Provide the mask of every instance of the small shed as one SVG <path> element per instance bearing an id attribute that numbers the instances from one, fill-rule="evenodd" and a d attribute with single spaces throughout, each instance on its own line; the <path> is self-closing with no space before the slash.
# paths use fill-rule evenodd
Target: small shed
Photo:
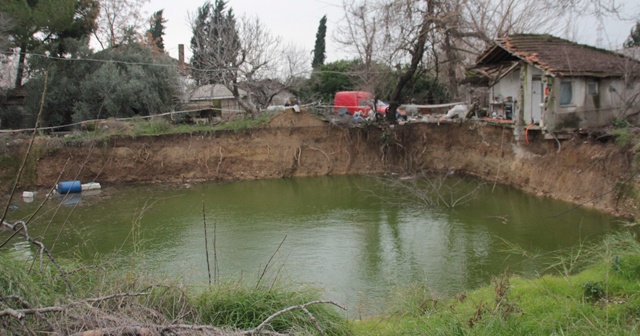
<path id="1" fill-rule="evenodd" d="M 214 115 L 218 115 L 225 119 L 233 118 L 244 113 L 245 112 L 231 92 L 227 87 L 221 84 L 209 84 L 200 86 L 191 92 L 187 92 L 185 99 L 189 109 L 199 109 L 203 111 L 211 111 Z M 239 90 L 241 99 L 244 99 L 247 95 L 244 90 Z"/>
<path id="2" fill-rule="evenodd" d="M 640 99 L 640 62 L 622 54 L 577 43 L 549 35 L 531 34 L 519 34 L 496 39 L 494 44 L 479 56 L 474 67 L 470 69 L 469 76 L 477 79 L 470 81 L 489 88 L 489 113 L 495 117 L 514 120 L 517 128 L 529 125 L 538 125 L 543 131 L 552 132 L 591 128 L 609 125 L 615 118 L 623 118 L 636 111 L 630 110 Z"/>

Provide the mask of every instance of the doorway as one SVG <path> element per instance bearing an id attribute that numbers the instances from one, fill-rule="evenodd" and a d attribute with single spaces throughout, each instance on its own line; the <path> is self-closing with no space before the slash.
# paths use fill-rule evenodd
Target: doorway
<path id="1" fill-rule="evenodd" d="M 531 118 L 530 122 L 535 123 L 540 122 L 542 115 L 543 92 L 543 87 L 542 82 L 540 76 L 535 76 L 532 78 L 531 93 Z"/>

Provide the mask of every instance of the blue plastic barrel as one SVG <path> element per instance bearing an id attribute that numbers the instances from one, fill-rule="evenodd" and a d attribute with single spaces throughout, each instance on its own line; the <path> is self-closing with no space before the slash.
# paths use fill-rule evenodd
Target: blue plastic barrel
<path id="1" fill-rule="evenodd" d="M 62 194 L 73 193 L 80 193 L 81 191 L 81 182 L 76 180 L 77 181 L 69 181 L 59 182 L 57 186 L 58 193 Z"/>

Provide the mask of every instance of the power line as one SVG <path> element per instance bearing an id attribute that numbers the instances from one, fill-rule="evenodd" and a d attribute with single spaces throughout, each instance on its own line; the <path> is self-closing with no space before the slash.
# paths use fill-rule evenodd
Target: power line
<path id="1" fill-rule="evenodd" d="M 180 65 L 172 64 L 155 63 L 143 62 L 135 62 L 115 60 L 109 60 L 93 58 L 75 57 L 65 57 L 53 56 L 45 54 L 33 53 L 32 52 L 26 53 L 20 52 L 14 54 L 23 54 L 28 57 L 31 56 L 55 60 L 77 62 L 85 61 L 89 62 L 106 63 L 111 63 L 129 65 L 157 66 L 160 67 L 175 67 Z M 326 74 L 340 74 L 354 76 L 364 73 L 376 75 L 377 74 L 385 74 L 388 72 L 382 71 L 344 71 L 346 72 L 326 70 L 324 71 L 318 70 L 314 70 L 313 73 Z M 201 68 L 197 68 L 189 64 L 185 63 L 187 69 L 193 72 L 215 72 L 236 71 L 241 69 L 236 67 Z M 10 55 L 14 55 L 13 51 L 9 50 L 0 50 L 0 54 Z M 301 71 L 301 72 L 291 75 L 296 76 L 307 73 L 309 71 Z"/>

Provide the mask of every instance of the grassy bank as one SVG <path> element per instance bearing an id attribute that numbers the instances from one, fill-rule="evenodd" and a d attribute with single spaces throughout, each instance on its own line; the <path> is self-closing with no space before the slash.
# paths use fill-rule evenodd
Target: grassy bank
<path id="1" fill-rule="evenodd" d="M 292 291 L 278 285 L 249 286 L 232 283 L 214 285 L 208 290 L 193 292 L 180 284 L 146 278 L 138 274 L 118 271 L 116 265 L 102 264 L 98 267 L 88 267 L 63 261 L 64 277 L 50 262 L 36 263 L 5 255 L 0 260 L 0 334 L 45 334 L 53 332 L 72 335 L 79 332 L 94 331 L 117 334 L 127 331 L 174 332 L 184 334 L 211 335 L 254 332 L 267 320 L 265 327 L 257 331 L 309 335 L 324 334 L 331 335 L 624 335 L 634 335 L 640 333 L 640 243 L 630 234 L 610 235 L 601 245 L 572 251 L 550 266 L 553 274 L 533 279 L 525 279 L 505 273 L 494 279 L 490 285 L 449 298 L 441 298 L 422 286 L 412 286 L 396 291 L 387 313 L 383 316 L 348 322 L 332 303 L 320 302 L 318 292 L 306 289 Z"/>
<path id="2" fill-rule="evenodd" d="M 88 267 L 67 262 L 61 262 L 64 275 L 50 262 L 45 261 L 40 265 L 4 254 L 0 260 L 0 335 L 56 334 L 61 335 L 120 335 L 124 334 L 157 335 L 163 334 L 180 335 L 274 334 L 290 332 L 301 335 L 313 335 L 322 332 L 332 335 L 352 335 L 347 322 L 329 302 L 318 301 L 318 294 L 310 289 L 291 291 L 280 285 L 262 286 L 249 286 L 236 283 L 214 284 L 209 289 L 195 293 L 178 283 L 146 278 L 138 274 L 118 271 L 116 265 L 104 264 Z"/>
<path id="3" fill-rule="evenodd" d="M 354 323 L 355 333 L 361 335 L 636 335 L 640 333 L 640 243 L 629 234 L 609 236 L 600 246 L 577 250 L 562 258 L 552 267 L 554 275 L 547 275 L 534 279 L 527 279 L 511 276 L 507 272 L 493 280 L 491 285 L 466 293 L 462 293 L 452 298 L 439 298 L 424 288 L 414 287 L 398 292 L 393 307 L 386 316 L 368 319 Z M 587 267 L 576 275 L 571 275 L 575 269 Z"/>

